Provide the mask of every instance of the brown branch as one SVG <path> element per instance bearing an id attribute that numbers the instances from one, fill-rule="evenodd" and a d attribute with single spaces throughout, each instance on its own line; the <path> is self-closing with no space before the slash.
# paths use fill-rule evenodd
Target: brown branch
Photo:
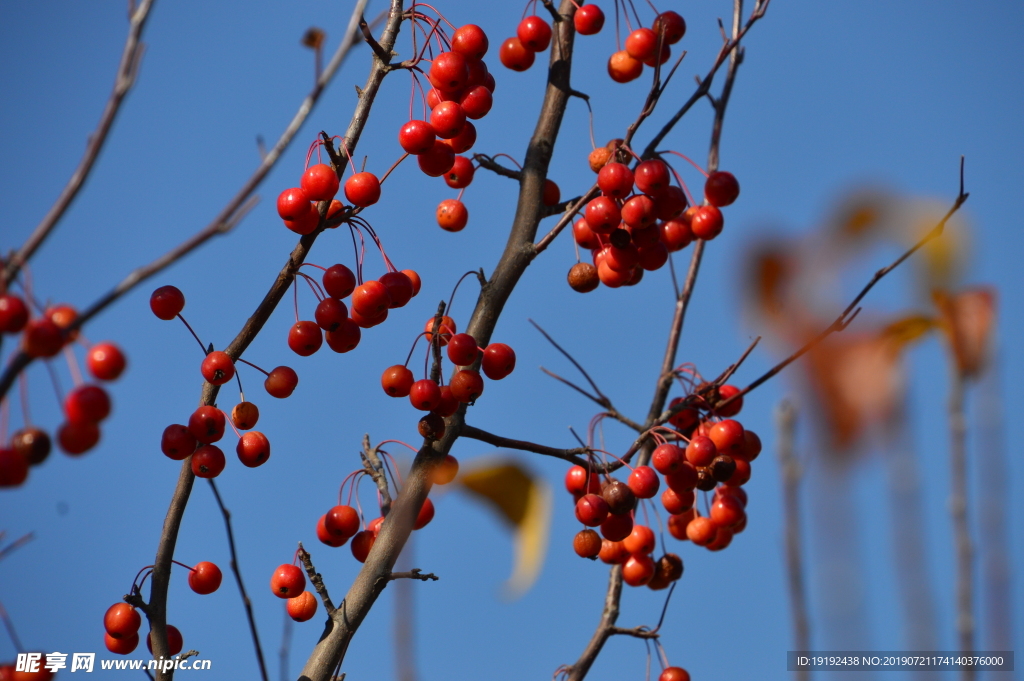
<path id="1" fill-rule="evenodd" d="M 754 349 L 759 343 L 762 337 L 758 336 L 747 348 L 738 360 L 729 367 L 717 378 L 712 382 L 716 386 L 722 386 L 739 368 L 745 361 Z M 713 407 L 717 409 L 717 404 Z"/>
<path id="2" fill-rule="evenodd" d="M 778 432 L 778 457 L 782 476 L 785 534 L 785 547 L 788 589 L 793 620 L 793 646 L 795 650 L 810 650 L 810 640 L 803 564 L 800 545 L 799 489 L 802 471 L 794 452 L 796 421 L 796 409 L 787 399 L 776 408 L 776 421 Z M 809 681 L 810 672 L 805 669 L 797 672 L 797 681 Z"/>
<path id="3" fill-rule="evenodd" d="M 421 569 L 417 568 L 414 568 L 407 572 L 392 572 L 388 577 L 389 581 L 400 579 L 408 579 L 424 581 L 438 581 L 440 578 L 432 573 L 423 573 Z"/>
<path id="4" fill-rule="evenodd" d="M 659 633 L 643 626 L 637 626 L 639 627 L 631 628 L 611 627 L 609 630 L 609 635 L 624 635 L 644 639 L 656 639 L 660 637 Z"/>
<path id="5" fill-rule="evenodd" d="M 600 191 L 599 186 L 595 183 L 592 187 L 569 208 L 555 226 L 538 242 L 534 245 L 533 250 L 532 257 L 535 257 L 545 250 L 558 235 L 586 205 L 589 201 L 597 196 Z"/>
<path id="6" fill-rule="evenodd" d="M 464 423 L 461 432 L 461 436 L 487 443 L 496 447 L 526 451 L 562 459 L 585 467 L 589 464 L 585 457 L 591 450 L 585 447 L 580 447 L 569 449 L 561 449 L 515 439 L 502 437 Z"/>
<path id="7" fill-rule="evenodd" d="M 553 205 L 547 205 L 542 208 L 541 213 L 541 218 L 562 214 L 573 206 L 578 205 L 578 203 L 582 197 L 574 197 L 574 198 L 563 201 Z"/>
<path id="8" fill-rule="evenodd" d="M 368 432 L 363 439 L 363 448 L 360 455 L 364 468 L 376 484 L 381 500 L 380 507 L 381 515 L 386 516 L 390 510 L 392 501 L 384 467 L 375 447 L 371 446 Z"/>
<path id="9" fill-rule="evenodd" d="M 610 569 L 609 583 L 604 606 L 599 624 L 583 653 L 575 664 L 567 668 L 566 681 L 578 681 L 584 678 L 603 647 L 616 623 L 620 610 L 619 605 L 622 588 L 621 565 L 615 565 Z"/>
<path id="10" fill-rule="evenodd" d="M 298 551 L 299 557 L 310 580 L 321 599 L 329 617 L 333 617 L 337 610 L 332 601 L 329 595 L 321 575 L 317 572 L 311 560 L 311 556 L 304 548 L 301 542 L 298 543 Z"/>
<path id="11" fill-rule="evenodd" d="M 510 178 L 519 181 L 521 176 L 521 172 L 507 167 L 497 162 L 490 156 L 480 153 L 475 153 L 473 158 L 481 167 L 491 171 L 498 175 Z"/>
<path id="12" fill-rule="evenodd" d="M 194 481 L 189 458 L 183 463 L 162 531 L 155 561 L 151 591 L 149 620 L 153 636 L 153 651 L 156 658 L 167 657 L 166 626 L 166 604 L 171 562 L 181 521 Z M 283 296 L 322 228 L 322 223 L 317 231 L 302 237 L 263 300 L 235 338 L 224 351 L 235 360 L 240 356 L 260 331 Z M 375 60 L 343 141 L 350 153 L 355 149 L 363 130 L 377 92 L 387 71 L 387 65 Z M 318 83 L 314 92 L 319 94 L 330 74 L 336 71 L 349 46 L 354 43 L 359 18 L 365 5 L 365 0 L 359 0 L 351 17 L 345 39 Z M 401 0 L 393 0 L 391 13 L 382 37 L 382 44 L 388 52 L 393 48 L 401 23 Z M 213 405 L 219 389 L 207 382 L 203 387 L 201 404 Z M 158 672 L 158 681 L 169 681 L 173 675 L 173 670 Z M 268 159 L 280 154 L 281 140 L 268 155 Z M 287 132 L 281 139 L 290 138 Z M 296 126 L 294 119 L 289 128 Z"/>
<path id="13" fill-rule="evenodd" d="M 34 532 L 30 532 L 12 542 L 2 549 L 0 549 L 0 560 L 2 560 L 19 548 L 34 539 Z"/>
<path id="14" fill-rule="evenodd" d="M 238 562 L 230 512 L 225 506 L 213 479 L 208 479 L 209 484 L 225 522 L 231 558 L 231 566 L 245 609 L 251 635 L 253 642 L 262 680 L 269 681 L 262 649 L 258 634 L 251 601 L 246 591 Z"/>
<path id="15" fill-rule="evenodd" d="M 8 613 L 2 603 L 0 603 L 0 617 L 17 653 L 23 653 L 25 650 L 17 634 L 12 621 Z"/>
<path id="16" fill-rule="evenodd" d="M 129 17 L 129 30 L 117 71 L 114 88 L 107 102 L 96 130 L 89 136 L 84 155 L 56 201 L 23 245 L 5 264 L 0 276 L 0 291 L 4 291 L 17 276 L 20 270 L 54 229 L 69 207 L 86 181 L 101 151 L 125 97 L 135 83 L 145 46 L 140 40 L 154 0 L 142 0 Z"/>
<path id="17" fill-rule="evenodd" d="M 369 26 L 364 17 L 360 14 L 359 27 L 365 41 L 370 47 L 378 58 L 383 62 L 389 61 L 389 55 L 382 47 L 373 36 Z"/>

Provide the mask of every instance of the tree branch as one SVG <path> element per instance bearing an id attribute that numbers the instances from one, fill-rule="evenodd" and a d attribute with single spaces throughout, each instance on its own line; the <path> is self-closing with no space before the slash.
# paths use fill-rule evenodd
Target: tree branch
<path id="1" fill-rule="evenodd" d="M 301 542 L 298 543 L 298 551 L 299 557 L 310 580 L 321 599 L 327 613 L 328 617 L 333 617 L 337 610 L 331 599 L 321 576 L 316 570 L 311 560 L 311 556 L 304 548 Z"/>
<path id="2" fill-rule="evenodd" d="M 584 467 L 588 466 L 588 461 L 585 457 L 591 450 L 585 447 L 580 447 L 569 449 L 560 449 L 525 441 L 500 436 L 463 423 L 461 434 L 462 436 L 487 443 L 496 447 L 530 452 L 562 459 Z"/>
<path id="3" fill-rule="evenodd" d="M 407 572 L 393 572 L 388 576 L 388 580 L 391 581 L 399 579 L 408 579 L 424 581 L 438 581 L 440 578 L 432 573 L 423 573 L 421 569 L 417 568 L 414 568 Z"/>

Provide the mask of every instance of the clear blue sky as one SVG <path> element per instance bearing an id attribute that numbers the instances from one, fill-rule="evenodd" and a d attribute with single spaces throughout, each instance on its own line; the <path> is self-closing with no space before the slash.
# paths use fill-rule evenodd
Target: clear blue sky
<path id="1" fill-rule="evenodd" d="M 680 354 L 711 376 L 734 360 L 758 331 L 738 315 L 743 247 L 769 230 L 806 233 L 845 190 L 868 183 L 952 203 L 960 154 L 967 156 L 968 217 L 975 235 L 966 282 L 992 284 L 999 290 L 1002 390 L 1014 510 L 1024 485 L 1021 451 L 1021 305 L 1021 131 L 1024 10 L 1018 2 L 776 2 L 751 34 L 724 128 L 722 166 L 739 176 L 743 195 L 728 211 L 726 232 L 708 250 Z M 75 461 L 56 451 L 22 488 L 0 494 L 0 528 L 13 538 L 33 530 L 37 539 L 0 564 L 0 598 L 29 649 L 104 653 L 101 615 L 127 590 L 136 571 L 151 562 L 179 466 L 158 452 L 163 426 L 186 419 L 199 394 L 198 353 L 182 326 L 155 320 L 146 306 L 150 289 L 171 282 L 186 292 L 186 315 L 205 341 L 225 346 L 258 303 L 296 240 L 275 217 L 273 196 L 298 182 L 307 146 L 321 129 L 342 133 L 366 73 L 368 51 L 360 50 L 342 69 L 293 145 L 260 190 L 263 201 L 239 227 L 128 296 L 86 329 L 88 338 L 121 343 L 131 369 L 112 389 L 115 409 L 98 448 Z M 349 2 L 193 2 L 157 2 L 148 27 L 142 71 L 86 188 L 31 266 L 37 296 L 84 307 L 127 273 L 208 224 L 259 162 L 255 137 L 275 140 L 312 84 L 312 56 L 298 41 L 311 24 L 325 28 L 331 54 L 347 22 Z M 435 203 L 456 193 L 405 163 L 385 185 L 383 202 L 366 212 L 397 264 L 422 273 L 423 293 L 365 336 L 353 354 L 296 358 L 284 345 L 292 305 L 282 305 L 245 357 L 263 365 L 291 364 L 302 380 L 291 400 L 270 403 L 252 371 L 242 371 L 274 451 L 267 466 L 244 471 L 232 455 L 218 484 L 234 517 L 242 567 L 274 679 L 283 620 L 281 604 L 266 588 L 273 567 L 291 560 L 297 539 L 305 542 L 337 601 L 358 570 L 347 548 L 330 550 L 315 541 L 315 520 L 331 505 L 341 478 L 356 466 L 361 434 L 416 442 L 414 409 L 378 388 L 381 369 L 402 361 L 413 336 L 464 270 L 481 267 L 490 273 L 503 247 L 515 200 L 514 183 L 481 171 L 465 196 L 471 223 L 461 234 L 442 233 L 433 220 Z M 545 678 L 577 657 L 598 621 L 607 572 L 572 555 L 571 537 L 578 528 L 561 485 L 563 463 L 537 457 L 524 461 L 558 488 L 548 561 L 534 590 L 510 604 L 497 597 L 511 566 L 511 544 L 495 517 L 456 493 L 438 496 L 435 522 L 416 536 L 414 565 L 442 576 L 440 582 L 414 585 L 420 678 Z M 0 251 L 23 242 L 68 179 L 109 94 L 126 31 L 124 3 L 56 2 L 0 5 Z M 530 268 L 507 307 L 493 339 L 516 347 L 519 368 L 470 411 L 473 425 L 553 445 L 573 446 L 566 427 L 586 428 L 593 406 L 541 375 L 536 366 L 572 371 L 525 321 L 530 316 L 571 349 L 623 411 L 644 414 L 672 312 L 668 272 L 660 271 L 634 289 L 575 295 L 563 285 L 573 250 L 564 236 Z M 784 376 L 748 397 L 743 417 L 768 445 L 750 484 L 749 529 L 721 554 L 677 544 L 688 568 L 666 617 L 663 641 L 671 660 L 690 669 L 695 679 L 783 679 L 791 636 L 782 557 L 782 517 L 771 410 L 795 385 Z M 210 559 L 225 569 L 225 583 L 215 595 L 195 596 L 180 572 L 171 580 L 170 620 L 216 669 L 211 678 L 254 678 L 256 670 L 243 610 L 229 573 L 224 528 L 206 484 L 197 484 L 184 519 L 176 557 L 187 563 Z M 912 431 L 923 477 L 926 540 L 943 649 L 954 648 L 952 535 L 945 504 L 949 488 L 943 351 L 934 339 L 915 349 L 910 359 Z M 454 24 L 479 23 L 492 38 L 488 62 L 496 77 L 495 110 L 478 125 L 477 151 L 522 157 L 542 93 L 542 68 L 515 75 L 498 65 L 496 47 L 516 30 L 521 4 L 459 2 L 440 7 Z M 871 649 L 902 649 L 883 464 L 868 455 L 853 476 Z M 578 40 L 573 85 L 593 95 L 598 142 L 621 135 L 640 105 L 647 83 L 613 86 L 603 68 L 614 42 L 610 25 L 598 36 Z M 676 5 L 690 26 L 683 45 L 689 52 L 662 110 L 638 136 L 640 143 L 692 91 L 692 74 L 705 73 L 719 44 L 716 18 L 732 11 L 722 0 Z M 369 156 L 367 169 L 381 174 L 399 154 L 395 133 L 407 115 L 409 80 L 398 73 L 386 81 L 358 153 Z M 392 599 L 386 591 L 355 638 L 344 667 L 351 680 L 389 677 Z M 567 197 L 589 187 L 587 111 L 572 101 L 550 171 Z M 591 678 L 643 678 L 644 644 L 619 638 L 609 643 Z M 666 143 L 704 163 L 709 135 L 710 108 L 699 104 Z M 44 368 L 28 371 L 33 417 L 47 428 L 61 420 Z M 656 623 L 662 595 L 627 589 L 620 625 Z M 894 312 L 912 307 L 906 277 L 894 276 L 870 294 L 869 308 Z M 349 262 L 352 246 L 335 232 L 318 239 L 311 262 Z M 322 629 L 318 620 L 295 627 L 291 669 L 295 675 Z M 776 359 L 768 348 L 756 350 L 737 380 L 750 381 Z M 1009 519 L 1015 567 L 1024 564 L 1020 514 Z M 481 443 L 460 440 L 454 453 L 465 462 L 490 452 Z M 453 308 L 463 326 L 474 299 L 469 281 Z M 1019 644 L 1024 604 L 1019 581 L 1013 603 Z M 608 429 L 610 446 L 624 449 L 629 433 Z M 972 469 L 972 495 L 985 493 L 985 477 Z M 13 657 L 13 645 L 0 635 L 0 660 Z M 867 281 L 874 260 L 849 280 Z M 812 631 L 821 602 L 812 594 Z M 807 427 L 800 446 L 814 447 Z M 407 33 L 397 51 L 408 56 Z"/>

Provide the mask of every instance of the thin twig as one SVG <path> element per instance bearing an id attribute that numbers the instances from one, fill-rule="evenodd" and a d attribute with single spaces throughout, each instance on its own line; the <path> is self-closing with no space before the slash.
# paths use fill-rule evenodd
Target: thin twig
<path id="1" fill-rule="evenodd" d="M 562 459 L 586 467 L 589 461 L 584 457 L 592 450 L 586 447 L 581 447 L 569 449 L 560 449 L 525 441 L 499 436 L 469 425 L 463 424 L 461 435 L 468 438 L 488 443 L 496 447 L 526 451 Z"/>
<path id="2" fill-rule="evenodd" d="M 329 617 L 333 616 L 337 609 L 334 605 L 328 593 L 325 585 L 321 576 L 316 570 L 311 560 L 311 556 L 304 548 L 301 542 L 298 545 L 298 554 L 301 561 L 312 584 L 323 602 L 325 609 Z"/>
<path id="3" fill-rule="evenodd" d="M 793 649 L 799 651 L 810 650 L 809 625 L 803 563 L 801 551 L 800 530 L 799 492 L 802 470 L 795 453 L 796 408 L 789 400 L 783 400 L 776 409 L 776 424 L 778 432 L 778 456 L 782 478 L 785 534 L 785 548 L 787 575 L 787 583 L 792 614 L 793 632 Z M 809 670 L 797 670 L 797 681 L 808 681 L 810 677 Z"/>
<path id="4" fill-rule="evenodd" d="M 584 377 L 599 397 L 603 406 L 610 406 L 610 401 L 602 392 L 583 367 L 565 350 L 541 327 L 533 319 L 528 319 L 529 323 L 535 327 L 545 338 L 554 347 L 573 364 L 573 365 Z"/>
<path id="5" fill-rule="evenodd" d="M 393 572 L 389 575 L 388 579 L 392 581 L 399 579 L 408 579 L 424 581 L 438 581 L 440 578 L 432 573 L 423 573 L 421 569 L 417 568 L 414 568 L 407 572 Z"/>
<path id="6" fill-rule="evenodd" d="M 390 510 L 392 500 L 384 467 L 375 447 L 371 446 L 368 432 L 363 439 L 363 448 L 360 454 L 364 468 L 376 484 L 380 498 L 380 510 L 382 516 L 387 516 Z"/>
<path id="7" fill-rule="evenodd" d="M 0 549 L 0 560 L 2 560 L 19 548 L 34 539 L 34 532 L 30 532 L 12 542 L 2 549 Z"/>
<path id="8" fill-rule="evenodd" d="M 250 631 L 263 681 L 269 681 L 264 658 L 256 626 L 252 605 L 245 588 L 237 558 L 237 554 L 232 525 L 230 512 L 225 506 L 213 479 L 208 479 L 209 484 L 225 522 L 231 558 L 231 566 L 245 609 Z"/>
<path id="9" fill-rule="evenodd" d="M 19 653 L 23 653 L 25 650 L 17 634 L 12 621 L 2 603 L 0 603 L 0 620 L 2 620 L 5 627 L 15 649 Z"/>

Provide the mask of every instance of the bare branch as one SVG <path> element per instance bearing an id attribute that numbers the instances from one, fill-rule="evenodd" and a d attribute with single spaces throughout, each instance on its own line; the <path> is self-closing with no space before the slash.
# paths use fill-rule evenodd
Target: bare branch
<path id="1" fill-rule="evenodd" d="M 299 557 L 310 580 L 321 599 L 329 617 L 333 617 L 337 609 L 334 605 L 328 593 L 325 585 L 321 576 L 316 570 L 311 560 L 311 556 L 304 548 L 301 542 L 298 543 L 298 551 Z"/>
<path id="2" fill-rule="evenodd" d="M 561 449 L 524 441 L 499 436 L 464 423 L 461 433 L 462 436 L 488 443 L 496 447 L 526 451 L 562 459 L 585 467 L 589 464 L 585 457 L 591 450 L 585 447 L 581 447 L 569 449 Z"/>
<path id="3" fill-rule="evenodd" d="M 417 568 L 414 568 L 407 572 L 392 572 L 388 578 L 391 581 L 399 579 L 408 579 L 424 581 L 437 581 L 440 579 L 432 573 L 423 573 L 421 569 Z"/>
<path id="4" fill-rule="evenodd" d="M 30 532 L 12 542 L 2 549 L 0 549 L 0 560 L 5 558 L 19 548 L 34 539 L 34 532 Z"/>
<path id="5" fill-rule="evenodd" d="M 364 468 L 376 484 L 381 500 L 380 507 L 381 515 L 386 516 L 390 510 L 392 501 L 384 467 L 376 448 L 371 446 L 368 432 L 363 439 L 363 448 L 360 454 Z"/>
<path id="6" fill-rule="evenodd" d="M 782 476 L 785 532 L 785 547 L 788 588 L 793 620 L 793 645 L 795 650 L 809 650 L 810 640 L 804 577 L 804 570 L 800 546 L 799 486 L 803 474 L 795 452 L 796 408 L 787 400 L 783 400 L 776 409 L 776 421 L 778 433 L 778 457 Z M 810 673 L 806 670 L 797 670 L 796 681 L 809 681 Z"/>

